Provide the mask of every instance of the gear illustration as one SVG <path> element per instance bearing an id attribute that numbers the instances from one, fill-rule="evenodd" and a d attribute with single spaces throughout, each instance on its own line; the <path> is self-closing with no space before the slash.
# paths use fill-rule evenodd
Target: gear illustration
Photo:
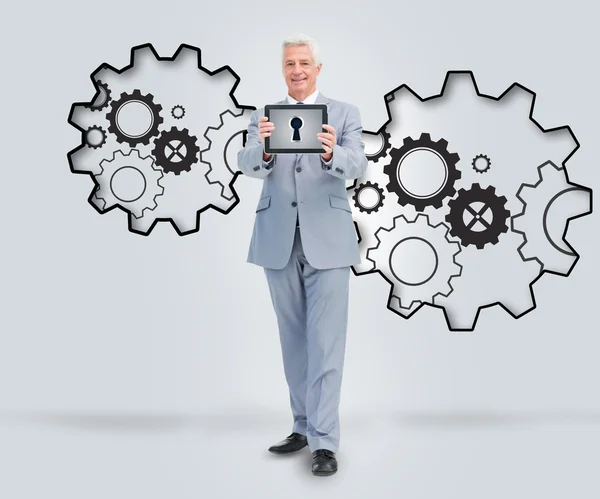
<path id="1" fill-rule="evenodd" d="M 234 196 L 229 185 L 236 174 L 237 168 L 237 152 L 243 145 L 243 135 L 249 125 L 251 111 L 245 110 L 236 115 L 228 109 L 219 115 L 220 122 L 217 127 L 208 127 L 204 135 L 209 142 L 209 147 L 201 151 L 201 161 L 209 165 L 209 169 L 206 175 L 207 181 L 212 184 L 217 183 L 221 185 L 221 195 L 229 199 Z"/>
<path id="2" fill-rule="evenodd" d="M 368 213 L 377 212 L 382 205 L 383 207 L 383 201 L 385 197 L 383 189 L 376 183 L 366 181 L 355 188 L 353 195 L 354 205 L 362 212 Z M 374 201 L 368 199 L 369 197 L 373 198 L 373 194 L 376 199 Z"/>
<path id="3" fill-rule="evenodd" d="M 415 140 L 410 137 L 405 137 L 401 148 L 392 148 L 390 152 L 391 162 L 383 168 L 390 181 L 386 187 L 390 192 L 395 192 L 398 197 L 398 203 L 404 206 L 411 203 L 417 211 L 422 211 L 428 206 L 440 208 L 444 199 L 455 194 L 454 182 L 461 178 L 461 172 L 455 168 L 460 156 L 456 153 L 450 153 L 447 148 L 448 142 L 442 138 L 436 142 L 432 141 L 429 133 L 422 133 L 419 139 Z M 444 170 L 442 182 L 435 182 L 436 185 L 424 188 L 422 184 L 416 185 L 414 171 L 420 164 L 431 163 L 433 159 L 439 168 L 440 163 Z M 426 174 L 416 175 L 422 177 Z"/>
<path id="4" fill-rule="evenodd" d="M 96 149 L 102 147 L 106 142 L 106 132 L 99 126 L 94 125 L 89 127 L 85 134 L 85 142 L 88 147 Z"/>
<path id="5" fill-rule="evenodd" d="M 175 105 L 171 110 L 171 114 L 173 118 L 178 119 L 182 119 L 185 115 L 185 109 L 184 107 L 180 105 Z"/>
<path id="6" fill-rule="evenodd" d="M 88 104 L 88 108 L 93 111 L 100 111 L 108 106 L 111 98 L 111 91 L 106 83 L 104 83 L 100 80 L 96 80 L 98 92 L 96 96 L 92 102 Z"/>
<path id="7" fill-rule="evenodd" d="M 551 162 L 546 162 L 538 168 L 538 181 L 534 185 L 522 184 L 517 193 L 517 198 L 523 202 L 523 211 L 512 218 L 512 229 L 525 237 L 525 242 L 517 249 L 523 261 L 536 260 L 542 265 L 542 271 L 548 271 L 564 275 L 568 274 L 578 258 L 577 254 L 564 238 L 568 220 L 591 213 L 591 191 L 568 181 L 565 170 L 559 168 Z"/>
<path id="8" fill-rule="evenodd" d="M 94 106 L 107 105 L 103 113 L 95 112 L 87 101 L 72 104 L 67 122 L 81 132 L 81 143 L 67 154 L 72 173 L 89 175 L 93 181 L 93 188 L 87 200 L 101 215 L 103 204 L 116 204 L 125 211 L 130 210 L 127 217 L 129 231 L 147 237 L 159 222 L 169 223 L 180 237 L 200 231 L 200 216 L 207 210 L 228 215 L 241 201 L 234 188 L 234 182 L 239 176 L 236 160 L 237 153 L 243 146 L 245 132 L 232 137 L 234 132 L 224 128 L 209 134 L 214 146 L 208 156 L 212 164 L 200 163 L 200 149 L 206 147 L 204 134 L 209 128 L 222 123 L 224 110 L 228 109 L 236 116 L 235 125 L 242 132 L 246 131 L 250 122 L 249 115 L 255 107 L 238 104 L 235 93 L 242 79 L 227 65 L 214 70 L 202 66 L 202 51 L 197 47 L 182 43 L 172 55 L 160 56 L 150 43 L 131 48 L 129 63 L 116 69 L 104 61 L 90 76 L 95 89 Z M 150 178 L 157 169 L 162 175 L 160 187 L 164 188 L 155 208 L 145 192 L 138 201 L 125 191 L 141 192 L 141 184 L 147 182 L 147 189 L 156 182 L 137 173 L 135 169 L 125 169 L 116 176 L 114 193 L 107 182 L 107 173 L 102 173 L 101 162 L 110 160 L 118 162 L 133 149 L 147 162 L 154 160 L 152 171 L 146 169 Z M 113 98 L 108 105 L 98 97 L 110 94 Z M 98 200 L 95 189 L 100 180 L 103 187 Z M 187 129 L 180 125 L 187 122 Z M 209 180 L 207 170 L 212 172 Z"/>
<path id="9" fill-rule="evenodd" d="M 409 309 L 417 302 L 432 303 L 437 295 L 448 296 L 453 289 L 450 283 L 452 279 L 461 275 L 462 267 L 456 261 L 456 256 L 462 251 L 458 242 L 451 242 L 447 237 L 449 229 L 445 224 L 430 225 L 428 215 L 418 214 L 414 221 L 409 221 L 402 215 L 395 217 L 392 227 L 388 229 L 382 227 L 374 234 L 379 243 L 367 251 L 367 258 L 375 263 L 375 268 L 391 283 L 390 301 L 395 297 L 402 308 Z"/>
<path id="10" fill-rule="evenodd" d="M 143 144 L 147 145 L 152 137 L 157 135 L 159 125 L 163 122 L 163 118 L 159 115 L 163 107 L 159 104 L 155 104 L 153 95 L 149 93 L 143 96 L 139 89 L 134 89 L 131 94 L 123 92 L 118 100 L 114 100 L 111 104 L 111 109 L 106 116 L 110 124 L 108 128 L 109 132 L 115 134 L 119 143 L 127 142 L 132 148 L 139 144 Z"/>
<path id="11" fill-rule="evenodd" d="M 510 213 L 505 207 L 507 200 L 504 196 L 497 196 L 492 185 L 483 190 L 478 183 L 474 183 L 469 190 L 460 189 L 457 198 L 449 201 L 450 211 L 445 219 L 450 223 L 451 229 L 450 234 L 460 239 L 463 246 L 474 245 L 481 250 L 487 243 L 497 244 L 499 235 L 506 232 L 508 228 L 506 221 L 510 217 Z"/>
<path id="12" fill-rule="evenodd" d="M 156 198 L 165 192 L 160 182 L 163 175 L 160 169 L 154 167 L 154 161 L 150 156 L 142 157 L 137 149 L 132 149 L 126 154 L 119 150 L 114 152 L 112 159 L 101 161 L 102 173 L 95 176 L 98 186 L 95 195 L 96 199 L 104 202 L 103 210 L 118 205 L 133 214 L 136 218 L 140 218 L 146 210 L 154 210 L 157 205 Z"/>
<path id="13" fill-rule="evenodd" d="M 390 138 L 391 138 L 390 133 L 384 129 L 378 134 L 381 138 L 381 145 L 379 149 L 375 153 L 371 154 L 366 154 L 367 158 L 372 162 L 376 163 L 382 158 L 387 156 L 388 152 L 391 147 Z"/>
<path id="14" fill-rule="evenodd" d="M 167 173 L 171 172 L 178 176 L 183 171 L 190 171 L 192 164 L 198 162 L 198 158 L 199 148 L 196 144 L 197 138 L 189 134 L 189 130 L 186 128 L 180 130 L 173 126 L 170 131 L 163 131 L 159 137 L 154 141 L 155 147 L 152 153 L 156 159 L 156 163 Z"/>
<path id="15" fill-rule="evenodd" d="M 478 154 L 472 161 L 472 168 L 477 172 L 482 174 L 489 170 L 491 166 L 491 162 L 488 156 L 482 154 Z"/>

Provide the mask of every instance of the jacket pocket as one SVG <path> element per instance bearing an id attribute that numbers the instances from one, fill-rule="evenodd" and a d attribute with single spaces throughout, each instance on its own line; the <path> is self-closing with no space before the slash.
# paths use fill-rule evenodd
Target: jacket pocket
<path id="1" fill-rule="evenodd" d="M 347 198 L 341 198 L 337 196 L 333 195 L 330 194 L 329 198 L 331 207 L 334 208 L 342 209 L 351 213 L 352 213 L 351 209 L 348 202 Z"/>
<path id="2" fill-rule="evenodd" d="M 256 212 L 263 210 L 269 207 L 270 205 L 270 200 L 271 196 L 266 196 L 259 200 L 256 210 Z"/>

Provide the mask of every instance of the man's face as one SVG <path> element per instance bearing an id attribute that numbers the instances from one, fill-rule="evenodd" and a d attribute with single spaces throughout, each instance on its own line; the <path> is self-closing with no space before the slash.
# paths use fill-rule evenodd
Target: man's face
<path id="1" fill-rule="evenodd" d="M 291 96 L 299 96 L 306 97 L 316 90 L 316 80 L 321 70 L 322 64 L 316 66 L 309 47 L 305 45 L 285 47 L 283 57 L 283 74 L 288 87 L 288 91 Z"/>

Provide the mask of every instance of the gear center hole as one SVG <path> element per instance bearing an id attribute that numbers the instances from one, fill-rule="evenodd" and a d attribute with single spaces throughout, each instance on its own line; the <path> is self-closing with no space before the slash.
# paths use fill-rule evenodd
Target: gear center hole
<path id="1" fill-rule="evenodd" d="M 438 263 L 438 259 L 437 254 L 433 246 L 427 240 L 417 237 L 409 237 L 398 242 L 394 247 L 390 253 L 390 269 L 395 278 L 402 283 L 411 286 L 416 286 L 424 284 L 430 280 L 437 271 Z"/>
<path id="2" fill-rule="evenodd" d="M 404 191 L 416 198 L 429 198 L 434 196 L 440 192 L 446 184 L 448 179 L 448 168 L 442 157 L 432 150 L 425 148 L 420 148 L 411 151 L 403 157 L 398 167 L 397 172 L 398 182 Z"/>
<path id="3" fill-rule="evenodd" d="M 130 166 L 124 166 L 115 171 L 110 180 L 110 187 L 115 197 L 122 202 L 129 203 L 136 201 L 144 194 L 146 187 L 146 181 L 144 176 L 137 168 Z"/>

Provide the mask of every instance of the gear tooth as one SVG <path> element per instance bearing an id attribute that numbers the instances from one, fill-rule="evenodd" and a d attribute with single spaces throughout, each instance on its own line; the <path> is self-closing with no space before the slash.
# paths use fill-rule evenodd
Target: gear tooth
<path id="1" fill-rule="evenodd" d="M 454 153 L 450 154 L 450 157 L 454 163 L 457 163 L 460 159 L 460 157 L 458 153 Z"/>
<path id="2" fill-rule="evenodd" d="M 139 96 L 141 97 L 142 95 L 140 89 L 134 89 L 131 95 L 135 96 Z"/>
<path id="3" fill-rule="evenodd" d="M 406 146 L 411 146 L 415 141 L 411 138 L 413 137 L 408 136 L 403 139 L 403 145 Z"/>
<path id="4" fill-rule="evenodd" d="M 437 143 L 439 146 L 444 148 L 447 149 L 448 143 L 448 141 L 446 139 L 442 138 L 438 140 Z"/>
<path id="5" fill-rule="evenodd" d="M 425 133 L 422 133 L 419 139 L 421 141 L 425 140 L 427 141 L 431 141 L 431 138 L 429 133 L 423 132 Z"/>
<path id="6" fill-rule="evenodd" d="M 485 191 L 491 195 L 495 194 L 496 191 L 494 186 L 490 185 L 483 191 Z M 497 198 L 500 199 L 502 198 Z"/>

